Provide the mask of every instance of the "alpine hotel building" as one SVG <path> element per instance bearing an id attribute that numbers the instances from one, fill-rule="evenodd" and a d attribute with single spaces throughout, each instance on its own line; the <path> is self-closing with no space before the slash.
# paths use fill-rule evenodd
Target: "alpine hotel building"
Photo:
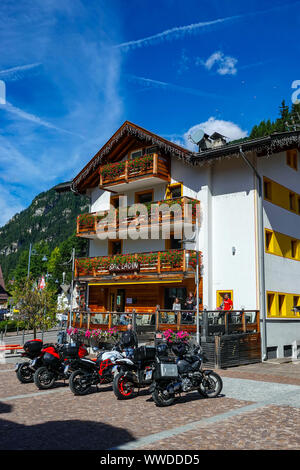
<path id="1" fill-rule="evenodd" d="M 197 153 L 181 147 L 130 122 L 126 121 L 71 182 L 71 191 L 90 196 L 90 213 L 79 215 L 77 222 L 77 236 L 89 238 L 89 258 L 75 260 L 75 281 L 86 281 L 88 288 L 88 306 L 91 313 L 91 325 L 99 323 L 99 316 L 111 311 L 155 312 L 156 306 L 170 310 L 175 297 L 184 298 L 191 290 L 195 295 L 195 258 L 200 251 L 199 303 L 201 309 L 214 310 L 221 305 L 223 294 L 229 293 L 235 309 L 260 310 L 260 318 L 263 358 L 291 356 L 298 357 L 300 341 L 300 314 L 295 307 L 300 306 L 300 164 L 299 157 L 300 131 L 287 132 L 228 145 L 219 134 L 205 135 Z M 165 218 L 158 218 L 159 235 L 156 239 L 142 238 L 135 239 L 123 237 L 121 224 L 112 235 L 101 240 L 97 233 L 97 224 L 113 209 L 114 216 L 124 205 L 158 203 L 169 203 L 176 202 L 183 208 L 188 205 L 191 209 L 191 217 L 188 222 L 182 217 L 192 231 L 198 230 L 198 237 L 179 240 L 173 235 L 176 220 L 172 219 L 171 234 L 165 239 L 162 230 Z M 115 272 L 108 267 L 113 260 L 129 264 L 128 271 Z M 131 220 L 129 214 L 123 225 L 127 227 Z"/>

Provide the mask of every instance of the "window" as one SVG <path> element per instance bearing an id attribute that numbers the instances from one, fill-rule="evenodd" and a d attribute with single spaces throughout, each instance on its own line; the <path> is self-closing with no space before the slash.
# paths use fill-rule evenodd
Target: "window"
<path id="1" fill-rule="evenodd" d="M 267 314 L 271 316 L 271 315 L 275 315 L 275 293 L 268 293 L 267 296 Z"/>
<path id="2" fill-rule="evenodd" d="M 292 357 L 292 345 L 284 345 L 284 357 Z"/>
<path id="3" fill-rule="evenodd" d="M 166 195 L 166 199 L 174 199 L 180 197 L 182 197 L 182 190 L 183 186 L 182 183 L 174 183 L 167 186 Z"/>
<path id="4" fill-rule="evenodd" d="M 153 200 L 153 190 L 146 190 L 148 191 L 144 191 L 136 193 L 135 194 L 135 203 L 140 203 L 144 204 L 145 203 L 152 202 Z"/>
<path id="5" fill-rule="evenodd" d="M 170 239 L 166 239 L 166 249 L 178 249 L 178 250 L 182 249 L 182 244 L 180 239 L 174 238 L 174 234 L 170 234 Z"/>
<path id="6" fill-rule="evenodd" d="M 297 244 L 298 246 L 297 240 L 291 240 L 291 254 L 292 258 L 296 258 L 297 254 Z"/>
<path id="7" fill-rule="evenodd" d="M 296 149 L 291 149 L 286 152 L 286 161 L 287 165 L 297 171 L 298 167 L 298 150 Z"/>
<path id="8" fill-rule="evenodd" d="M 233 302 L 233 290 L 220 290 L 216 291 L 216 308 L 220 307 L 223 302 L 225 293 L 226 295 L 227 293 L 229 297 Z"/>
<path id="9" fill-rule="evenodd" d="M 142 156 L 143 154 L 143 152 L 141 148 L 140 150 L 138 150 L 131 152 L 130 157 L 132 159 L 138 158 Z"/>
<path id="10" fill-rule="evenodd" d="M 300 316 L 300 312 L 294 311 L 294 307 L 299 306 L 300 304 L 300 294 L 296 294 L 273 292 L 267 292 L 267 316 L 272 317 L 283 318 L 281 317 L 290 318 L 295 318 L 295 315 L 298 319 Z"/>
<path id="11" fill-rule="evenodd" d="M 264 182 L 264 195 L 265 199 L 271 200 L 272 199 L 272 195 L 271 188 L 272 190 L 272 185 L 271 181 L 265 179 Z"/>
<path id="12" fill-rule="evenodd" d="M 113 241 L 109 240 L 109 254 L 110 256 L 117 255 L 122 253 L 122 241 Z"/>
<path id="13" fill-rule="evenodd" d="M 266 251 L 272 251 L 273 245 L 272 247 L 273 237 L 273 232 L 267 230 L 265 231 L 266 243 Z"/>
<path id="14" fill-rule="evenodd" d="M 110 200 L 110 204 L 115 208 L 118 209 L 120 204 L 120 195 L 116 195 L 118 196 L 111 196 Z"/>
<path id="15" fill-rule="evenodd" d="M 299 306 L 300 300 L 300 296 L 298 295 L 294 296 L 293 297 L 293 307 L 295 307 Z"/>
<path id="16" fill-rule="evenodd" d="M 295 193 L 291 192 L 289 192 L 289 206 L 290 210 L 295 211 L 296 209 L 296 198 Z"/>
<path id="17" fill-rule="evenodd" d="M 153 146 L 151 147 L 145 148 L 132 151 L 131 153 L 130 151 L 130 159 L 133 159 L 142 157 L 144 155 L 150 155 L 154 153 L 157 153 L 158 148 L 157 146 Z"/>
<path id="18" fill-rule="evenodd" d="M 286 313 L 286 296 L 283 294 L 279 294 L 278 297 L 278 303 L 279 311 L 279 315 L 282 315 Z"/>

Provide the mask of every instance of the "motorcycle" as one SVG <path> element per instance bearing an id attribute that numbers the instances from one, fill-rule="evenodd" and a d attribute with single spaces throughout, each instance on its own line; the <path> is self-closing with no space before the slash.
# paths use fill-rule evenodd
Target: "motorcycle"
<path id="1" fill-rule="evenodd" d="M 113 390 L 116 396 L 119 400 L 130 399 L 134 394 L 134 389 L 147 387 L 152 383 L 155 366 L 156 347 L 142 346 L 135 349 L 133 353 L 133 358 L 124 358 L 116 360 L 116 368 L 113 383 Z"/>
<path id="2" fill-rule="evenodd" d="M 93 385 L 106 384 L 113 382 L 114 368 L 116 361 L 122 359 L 124 356 L 117 344 L 111 351 L 101 351 L 96 359 L 83 358 L 77 361 L 76 366 L 76 370 L 73 371 L 69 379 L 69 386 L 74 395 L 84 395 L 90 392 Z M 97 351 L 97 348 L 93 349 Z"/>
<path id="3" fill-rule="evenodd" d="M 219 395 L 223 387 L 222 379 L 217 373 L 212 370 L 205 370 L 202 368 L 203 356 L 200 351 L 200 347 L 189 348 L 185 345 L 173 345 L 172 349 L 177 357 L 161 357 L 157 355 L 155 362 L 154 380 L 150 387 L 150 391 L 155 404 L 160 407 L 170 406 L 174 403 L 176 394 L 197 390 L 202 397 L 209 398 L 213 398 Z"/>
<path id="4" fill-rule="evenodd" d="M 77 369 L 79 360 L 89 354 L 88 353 L 87 348 L 82 344 L 63 344 L 47 345 L 47 347 L 42 349 L 43 356 L 42 357 L 42 366 L 37 369 L 34 374 L 34 384 L 40 389 L 48 389 L 52 387 L 55 381 L 62 379 L 65 380 L 69 378 L 73 370 Z"/>
<path id="5" fill-rule="evenodd" d="M 28 358 L 31 360 L 24 362 L 16 363 L 15 367 L 15 371 L 18 379 L 21 383 L 28 383 L 33 382 L 33 377 L 35 372 L 38 368 L 42 366 L 42 358 L 43 356 L 42 349 L 48 345 L 44 344 L 39 338 L 34 340 L 30 340 L 25 343 L 23 347 L 24 351 L 20 356 Z M 47 344 L 50 346 L 52 344 Z"/>

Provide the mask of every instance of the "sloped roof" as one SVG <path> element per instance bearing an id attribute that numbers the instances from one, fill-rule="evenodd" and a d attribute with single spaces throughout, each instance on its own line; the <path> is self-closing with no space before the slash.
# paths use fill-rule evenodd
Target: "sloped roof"
<path id="1" fill-rule="evenodd" d="M 124 136 L 132 136 L 148 144 L 146 145 L 155 145 L 165 152 L 175 156 L 188 162 L 190 161 L 193 152 L 178 145 L 126 120 L 123 124 L 113 135 L 107 142 L 96 154 L 90 161 L 73 180 L 72 186 L 74 190 L 78 190 L 83 180 L 84 180 L 95 171 L 105 156 L 109 154 L 119 143 Z"/>
<path id="2" fill-rule="evenodd" d="M 192 157 L 191 160 L 194 165 L 208 165 L 214 161 L 225 158 L 240 157 L 240 149 L 242 148 L 243 152 L 256 152 L 260 156 L 273 154 L 287 148 L 296 147 L 300 148 L 300 131 L 287 131 L 289 132 L 274 133 L 264 137 L 246 140 L 244 141 L 229 143 L 225 145 L 195 153 Z"/>

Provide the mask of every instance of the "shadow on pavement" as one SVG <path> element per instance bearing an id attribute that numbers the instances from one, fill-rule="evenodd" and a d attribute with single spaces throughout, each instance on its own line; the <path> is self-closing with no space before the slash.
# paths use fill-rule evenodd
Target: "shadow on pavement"
<path id="1" fill-rule="evenodd" d="M 0 419 L 0 450 L 105 450 L 122 444 L 134 440 L 134 437 L 125 429 L 116 427 L 100 422 L 80 420 L 50 421 L 40 424 L 27 426 L 6 420 Z M 12 406 L 0 402 L 0 413 L 10 413 Z M 66 418 L 69 412 L 66 408 Z"/>

